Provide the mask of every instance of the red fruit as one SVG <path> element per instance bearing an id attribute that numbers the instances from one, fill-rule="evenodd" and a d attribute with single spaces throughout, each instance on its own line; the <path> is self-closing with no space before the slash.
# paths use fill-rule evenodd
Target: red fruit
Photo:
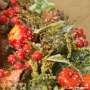
<path id="1" fill-rule="evenodd" d="M 82 43 L 83 41 L 83 47 L 87 47 L 88 46 L 88 42 L 85 38 L 81 37 L 79 39 Z"/>
<path id="2" fill-rule="evenodd" d="M 20 41 L 16 40 L 11 40 L 13 41 L 9 41 L 11 46 L 18 50 L 19 49 L 21 48 L 22 44 Z"/>
<path id="3" fill-rule="evenodd" d="M 78 31 L 77 31 L 80 36 L 82 36 L 84 33 L 84 29 L 82 28 L 78 28 Z"/>
<path id="4" fill-rule="evenodd" d="M 27 33 L 28 39 L 28 40 L 32 40 L 33 38 L 33 34 L 31 29 L 30 27 Z"/>
<path id="5" fill-rule="evenodd" d="M 31 45 L 27 44 L 26 43 L 23 47 L 23 50 L 27 53 L 29 53 L 31 51 L 32 47 Z"/>
<path id="6" fill-rule="evenodd" d="M 16 52 L 17 54 L 17 58 L 18 56 L 19 60 L 23 61 L 25 59 L 25 55 L 26 55 L 24 51 L 22 50 L 20 50 Z"/>
<path id="7" fill-rule="evenodd" d="M 22 25 L 20 26 L 21 32 L 21 34 L 26 38 L 29 40 L 32 40 L 33 36 L 32 29 L 24 25 Z"/>
<path id="8" fill-rule="evenodd" d="M 79 86 L 81 82 L 81 77 L 79 73 L 73 69 L 69 68 L 64 68 L 63 70 L 59 72 L 57 78 L 58 84 L 66 89 L 74 89 L 74 88 Z"/>
<path id="9" fill-rule="evenodd" d="M 4 70 L 2 69 L 0 69 L 0 78 L 2 78 L 6 75 L 4 75 Z"/>
<path id="10" fill-rule="evenodd" d="M 1 16 L 0 17 L 0 24 L 6 24 L 8 22 L 8 18 L 4 15 L 3 15 Z"/>
<path id="11" fill-rule="evenodd" d="M 14 55 L 9 55 L 8 58 L 8 63 L 10 64 L 14 64 L 16 61 L 16 56 Z"/>
<path id="12" fill-rule="evenodd" d="M 18 63 L 17 63 L 14 65 L 15 69 L 21 69 L 25 68 L 24 64 Z"/>
<path id="13" fill-rule="evenodd" d="M 28 39 L 27 38 L 27 30 L 28 32 L 27 28 L 20 24 L 21 25 L 15 25 L 8 35 L 10 43 L 15 49 L 17 49 L 21 47 L 26 43 Z M 22 27 L 22 28 L 21 29 L 21 27 Z"/>
<path id="14" fill-rule="evenodd" d="M 3 13 L 8 17 L 11 17 L 16 15 L 17 11 L 13 8 L 10 8 L 8 9 Z"/>
<path id="15" fill-rule="evenodd" d="M 20 32 L 19 35 L 21 36 L 18 38 L 23 40 L 22 41 L 28 40 L 27 36 L 28 37 L 27 35 L 28 29 L 25 25 L 19 25 Z"/>
<path id="16" fill-rule="evenodd" d="M 11 4 L 16 4 L 17 2 L 17 0 L 10 0 Z"/>
<path id="17" fill-rule="evenodd" d="M 20 24 L 21 22 L 19 18 L 20 17 L 14 16 L 11 20 L 12 23 L 15 24 Z"/>
<path id="18" fill-rule="evenodd" d="M 81 38 L 77 38 L 76 40 L 76 44 L 77 48 L 81 48 L 84 47 L 84 43 L 82 39 Z"/>
<path id="19" fill-rule="evenodd" d="M 84 32 L 83 28 L 75 28 L 72 33 L 72 35 L 74 38 L 78 38 L 84 36 L 85 35 Z"/>
<path id="20" fill-rule="evenodd" d="M 43 56 L 42 52 L 40 51 L 35 51 L 32 55 L 32 59 L 36 61 L 38 61 L 42 60 Z"/>

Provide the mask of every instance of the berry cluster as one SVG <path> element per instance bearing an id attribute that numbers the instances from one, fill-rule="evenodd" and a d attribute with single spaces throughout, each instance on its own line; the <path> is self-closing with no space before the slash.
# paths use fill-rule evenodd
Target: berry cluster
<path id="1" fill-rule="evenodd" d="M 90 82 L 88 83 L 89 80 L 88 79 L 90 79 L 90 75 L 87 76 L 85 75 L 82 76 L 79 74 L 80 73 L 75 70 L 71 68 L 64 68 L 63 70 L 58 73 L 57 78 L 58 84 L 63 87 L 67 90 L 67 89 L 70 90 L 71 90 L 76 87 L 81 87 L 86 90 L 90 90 Z M 86 79 L 87 78 L 87 81 Z"/>
<path id="2" fill-rule="evenodd" d="M 20 50 L 18 51 L 16 51 L 17 56 L 16 54 L 16 56 L 12 54 L 8 56 L 8 63 L 12 65 L 14 65 L 15 70 L 16 69 L 19 69 L 28 68 L 30 65 L 25 62 L 27 60 L 25 59 L 26 53 L 24 51 Z M 42 52 L 38 51 L 35 51 L 32 55 L 32 59 L 35 61 L 40 62 L 38 61 L 42 60 L 43 56 Z M 31 70 L 31 67 L 30 68 Z"/>
<path id="3" fill-rule="evenodd" d="M 11 46 L 15 49 L 16 49 L 16 52 L 13 54 L 8 56 L 8 63 L 15 66 L 16 69 L 19 69 L 24 68 L 25 64 L 24 66 L 26 60 L 26 56 L 28 53 L 29 55 L 32 50 L 32 45 L 30 43 L 32 39 L 33 35 L 31 28 L 26 27 L 25 25 L 19 24 L 20 25 L 15 25 L 14 30 L 13 28 L 9 34 L 9 41 Z"/>
<path id="4" fill-rule="evenodd" d="M 9 1 L 11 4 L 11 6 L 2 11 L 2 13 L 0 15 L 0 25 L 11 24 L 20 24 L 21 22 L 21 21 L 18 16 L 17 14 L 20 12 L 20 8 L 17 2 L 17 0 L 11 0 Z"/>
<path id="5" fill-rule="evenodd" d="M 21 21 L 18 16 L 17 14 L 20 12 L 20 8 L 17 2 L 17 0 L 9 0 L 10 5 L 4 9 L 2 11 L 0 14 L 0 27 L 1 25 L 0 30 L 3 31 L 5 30 L 3 30 L 4 28 L 1 28 L 5 26 L 5 29 L 6 30 L 9 28 L 6 28 L 6 25 L 11 26 L 16 24 L 20 24 L 21 22 Z M 8 57 L 8 61 L 10 64 L 14 64 L 16 60 L 16 56 L 15 55 L 11 55 Z M 1 69 L 0 70 L 0 78 L 7 76 L 8 72 L 8 71 Z M 1 66 L 2 62 L 0 59 L 0 64 Z"/>
<path id="6" fill-rule="evenodd" d="M 15 53 L 8 56 L 8 63 L 12 65 L 15 65 L 13 66 L 17 69 L 21 69 L 26 67 L 26 64 L 25 64 L 27 60 L 27 55 L 31 56 L 33 60 L 37 61 L 37 62 L 41 60 L 43 56 L 42 52 L 38 50 L 34 51 L 32 49 L 32 44 L 33 34 L 32 29 L 23 24 L 18 24 L 20 25 L 15 25 L 15 26 L 10 32 L 8 36 L 9 36 L 9 41 L 11 46 L 16 50 Z"/>
<path id="7" fill-rule="evenodd" d="M 15 25 L 15 26 L 10 32 L 8 36 L 9 36 L 9 41 L 12 47 L 17 50 L 20 49 L 22 49 L 24 47 L 25 49 L 26 45 L 28 42 L 28 41 L 32 41 L 33 37 L 32 29 L 25 26 L 26 25 L 20 24 L 19 25 Z M 25 47 L 24 46 L 25 44 Z M 28 47 L 28 46 L 27 45 L 27 47 Z"/>
<path id="8" fill-rule="evenodd" d="M 14 53 L 9 55 L 8 58 L 8 62 L 9 64 L 14 66 L 14 68 L 19 69 L 25 68 L 28 67 L 30 68 L 31 66 L 26 63 L 27 59 L 27 56 L 30 56 L 33 60 L 38 62 L 39 61 L 41 60 L 43 56 L 42 52 L 38 50 L 34 51 L 33 52 L 32 47 L 33 35 L 32 28 L 30 27 L 28 27 L 24 24 L 23 23 L 21 19 L 20 19 L 18 15 L 20 12 L 21 7 L 20 6 L 17 0 L 9 0 L 10 6 L 9 5 L 6 9 L 2 10 L 2 14 L 1 12 L 0 16 L 1 14 L 0 19 L 0 25 L 7 25 L 14 26 L 14 28 L 9 32 L 8 37 L 9 42 L 10 46 L 16 51 Z"/>
<path id="9" fill-rule="evenodd" d="M 28 68 L 28 66 L 30 66 L 30 65 L 26 63 L 26 58 L 25 58 L 27 53 L 27 51 L 26 53 L 23 49 L 21 50 L 16 51 L 16 53 L 14 54 L 10 54 L 8 57 L 8 62 L 9 64 L 14 65 L 15 69 L 17 69 Z M 34 51 L 31 56 L 31 57 L 34 61 L 38 62 L 42 60 L 43 56 L 42 52 L 37 50 L 38 51 Z M 28 51 L 30 51 L 29 48 Z M 27 50 L 27 49 L 26 48 L 26 50 Z M 30 54 L 30 53 L 29 52 L 29 54 Z M 32 67 L 30 67 L 30 68 L 31 68 Z"/>
<path id="10" fill-rule="evenodd" d="M 74 39 L 75 39 L 77 48 L 87 47 L 88 45 L 88 41 L 86 40 L 86 36 L 84 32 L 84 29 L 82 28 L 75 28 L 74 30 L 73 28 L 72 35 Z"/>

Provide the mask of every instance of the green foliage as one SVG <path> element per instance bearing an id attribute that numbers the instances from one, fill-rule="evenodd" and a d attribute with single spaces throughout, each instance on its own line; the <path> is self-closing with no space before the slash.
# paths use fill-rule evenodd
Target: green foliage
<path id="1" fill-rule="evenodd" d="M 64 27 L 65 26 L 65 22 L 63 21 L 57 21 L 59 22 L 52 23 L 39 29 L 34 30 L 34 33 L 39 34 L 42 32 L 44 32 L 52 28 L 56 29 L 60 29 Z"/>
<path id="2" fill-rule="evenodd" d="M 47 60 L 55 62 L 59 62 L 69 64 L 71 63 L 67 62 L 69 61 L 65 59 L 62 55 L 58 54 L 56 55 L 50 56 Z"/>
<path id="3" fill-rule="evenodd" d="M 28 26 L 32 26 L 33 30 L 36 29 L 38 29 L 43 26 L 43 23 L 41 17 L 35 13 L 30 12 L 23 9 L 22 8 L 19 15 L 18 15 L 23 22 Z"/>
<path id="4" fill-rule="evenodd" d="M 40 30 L 41 31 L 40 36 L 40 41 L 44 51 L 47 53 L 51 51 L 55 54 L 59 53 L 63 55 L 67 55 L 69 53 L 70 54 L 71 53 L 72 45 L 72 38 L 70 34 L 70 33 L 72 26 L 73 25 L 66 25 L 68 24 L 62 21 L 58 21 L 60 22 L 53 23 L 47 26 Z"/>
<path id="5" fill-rule="evenodd" d="M 90 49 L 86 48 L 84 48 L 78 49 L 75 44 L 73 38 L 71 34 L 71 30 L 75 27 L 67 21 L 66 22 L 64 16 L 62 20 L 60 16 L 60 11 L 55 9 L 55 7 L 54 9 L 54 4 L 50 2 L 47 1 L 49 0 L 17 0 L 18 4 L 19 6 L 20 4 L 20 11 L 17 16 L 21 19 L 22 23 L 23 23 L 27 26 L 32 27 L 32 30 L 35 36 L 35 40 L 34 41 L 30 41 L 30 46 L 31 44 L 32 48 L 31 52 L 27 54 L 26 59 L 29 61 L 25 61 L 25 64 L 30 64 L 32 69 L 33 70 L 25 70 L 20 76 L 20 82 L 17 83 L 18 86 L 15 86 L 18 88 L 15 90 L 23 90 L 22 88 L 24 88 L 24 90 L 60 90 L 64 90 L 63 88 L 59 87 L 58 88 L 56 77 L 59 71 L 66 67 L 71 67 L 78 71 L 79 71 L 82 73 L 90 73 Z M 42 51 L 43 57 L 41 61 L 36 61 L 32 59 L 32 55 L 35 50 L 39 50 Z M 0 25 L 3 30 L 5 30 L 6 31 L 2 31 L 6 33 L 5 35 L 5 37 L 7 33 L 6 32 L 10 32 L 7 30 L 11 29 L 12 25 L 6 24 L 8 25 Z M 48 19 L 51 19 L 52 21 L 52 22 L 48 20 L 47 16 L 53 17 Z M 7 5 L 9 2 L 9 0 L 4 0 L 7 1 Z M 19 87 L 19 83 L 22 83 L 21 87 L 20 85 Z M 45 23 L 44 19 L 48 21 Z M 10 53 L 12 53 L 10 48 L 8 51 L 10 50 Z M 46 16 L 45 18 L 43 14 L 47 15 Z M 24 63 L 24 61 L 21 61 L 21 63 Z M 47 12 L 44 13 L 44 11 L 47 11 Z M 25 86 L 22 85 L 25 83 Z M 6 49 L 8 48 L 10 47 L 6 47 Z M 53 8 L 53 10 L 50 9 Z M 50 10 L 52 11 L 50 12 L 49 12 Z M 57 19 L 57 20 L 54 19 L 57 18 Z M 38 57 L 37 54 L 36 57 Z M 5 44 L 7 45 L 6 42 Z M 58 18 L 56 17 L 60 17 Z M 54 21 L 52 20 L 56 20 Z"/>
<path id="6" fill-rule="evenodd" d="M 26 9 L 28 11 L 29 11 L 29 7 L 34 3 L 34 0 L 17 0 L 18 4 L 19 2 L 20 7 Z"/>
<path id="7" fill-rule="evenodd" d="M 72 50 L 72 54 L 70 60 L 75 66 L 81 70 L 81 72 L 83 72 L 84 74 L 85 70 L 88 74 L 90 71 L 90 49 L 88 48 L 84 48 L 80 49 L 77 49 L 73 51 Z"/>
<path id="8" fill-rule="evenodd" d="M 48 2 L 48 0 L 35 0 L 35 2 L 31 7 L 30 5 L 30 9 L 29 7 L 30 11 L 35 12 L 39 14 L 40 14 L 46 9 L 50 9 L 55 5 L 52 3 Z"/>

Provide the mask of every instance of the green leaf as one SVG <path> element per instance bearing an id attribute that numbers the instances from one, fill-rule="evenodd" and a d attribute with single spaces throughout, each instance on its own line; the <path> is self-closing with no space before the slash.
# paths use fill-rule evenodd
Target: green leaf
<path id="1" fill-rule="evenodd" d="M 54 7 L 54 4 L 49 2 L 47 1 L 49 0 L 35 0 L 35 3 L 31 6 L 30 6 L 29 10 L 33 12 L 35 12 L 39 14 L 40 14 L 46 9 L 50 9 Z"/>
<path id="2" fill-rule="evenodd" d="M 44 27 L 39 29 L 35 29 L 34 32 L 35 33 L 37 34 L 44 31 L 49 28 L 54 27 L 56 27 L 60 29 L 61 28 L 65 27 L 65 22 L 63 21 L 57 21 L 59 22 L 52 23 Z"/>
<path id="3" fill-rule="evenodd" d="M 56 55 L 54 55 L 47 58 L 47 60 L 55 62 L 59 62 L 64 63 L 71 65 L 69 61 L 65 59 L 62 55 L 58 54 Z"/>
<path id="4" fill-rule="evenodd" d="M 76 49 L 72 51 L 72 54 L 70 60 L 73 64 L 74 66 L 75 64 L 75 68 L 76 66 L 80 71 L 82 73 L 90 73 L 90 48 L 79 48 L 81 49 Z"/>
<path id="5" fill-rule="evenodd" d="M 81 72 L 84 74 L 90 74 L 90 56 L 86 57 L 86 60 L 85 61 L 81 63 L 82 69 L 81 67 Z"/>

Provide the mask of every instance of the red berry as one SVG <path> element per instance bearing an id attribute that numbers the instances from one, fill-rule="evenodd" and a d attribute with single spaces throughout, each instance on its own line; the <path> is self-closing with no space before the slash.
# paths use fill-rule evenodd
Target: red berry
<path id="1" fill-rule="evenodd" d="M 31 32 L 28 27 L 22 24 L 21 24 L 19 25 L 18 25 L 20 30 L 18 40 L 22 42 L 22 40 L 25 44 L 28 40 L 31 40 L 33 36 L 32 34 L 32 30 Z"/>
<path id="2" fill-rule="evenodd" d="M 17 63 L 14 65 L 15 69 L 23 69 L 25 67 L 24 64 L 18 63 Z"/>
<path id="3" fill-rule="evenodd" d="M 25 58 L 25 52 L 22 50 L 20 50 L 16 52 L 17 54 L 18 59 L 19 57 L 19 60 L 24 60 Z"/>
<path id="4" fill-rule="evenodd" d="M 31 51 L 32 47 L 31 45 L 27 44 L 26 43 L 23 47 L 23 50 L 27 53 L 29 53 Z"/>
<path id="5" fill-rule="evenodd" d="M 16 4 L 17 2 L 17 0 L 10 0 L 11 4 Z"/>
<path id="6" fill-rule="evenodd" d="M 57 78 L 58 84 L 66 89 L 72 89 L 79 86 L 81 82 L 81 78 L 80 74 L 76 71 L 70 68 L 64 68 L 63 70 L 59 72 Z"/>
<path id="7" fill-rule="evenodd" d="M 36 61 L 38 61 L 42 60 L 43 56 L 42 52 L 40 51 L 35 51 L 32 55 L 32 59 Z"/>
<path id="8" fill-rule="evenodd" d="M 78 28 L 78 31 L 77 31 L 80 36 L 82 36 L 84 33 L 84 29 L 82 28 Z"/>
<path id="9" fill-rule="evenodd" d="M 17 12 L 16 11 L 14 8 L 11 8 L 7 9 L 4 13 L 7 17 L 11 17 L 16 15 Z"/>
<path id="10" fill-rule="evenodd" d="M 86 47 L 88 46 L 88 42 L 85 38 L 81 37 L 79 38 L 83 43 L 85 48 Z"/>
<path id="11" fill-rule="evenodd" d="M 11 20 L 12 23 L 15 24 L 20 24 L 21 22 L 19 18 L 20 17 L 14 16 Z"/>
<path id="12" fill-rule="evenodd" d="M 13 41 L 9 41 L 10 45 L 16 49 L 18 50 L 19 48 L 20 50 L 23 45 L 19 40 L 11 40 Z"/>
<path id="13" fill-rule="evenodd" d="M 28 40 L 32 40 L 33 38 L 33 34 L 31 29 L 30 27 L 27 33 L 28 39 Z"/>
<path id="14" fill-rule="evenodd" d="M 4 15 L 3 15 L 1 16 L 0 17 L 0 24 L 6 24 L 8 22 L 8 18 Z"/>
<path id="15" fill-rule="evenodd" d="M 20 39 L 21 37 L 24 41 L 25 40 L 27 39 L 27 35 L 28 29 L 25 25 L 21 25 L 19 26 L 20 28 Z"/>
<path id="16" fill-rule="evenodd" d="M 2 69 L 0 69 L 0 78 L 2 78 L 6 75 L 4 75 L 4 70 Z"/>
<path id="17" fill-rule="evenodd" d="M 78 38 L 76 40 L 76 44 L 77 48 L 81 48 L 84 47 L 84 43 L 82 39 Z"/>
<path id="18" fill-rule="evenodd" d="M 14 64 L 16 61 L 16 56 L 14 55 L 9 55 L 8 58 L 8 63 L 10 64 Z"/>
<path id="19" fill-rule="evenodd" d="M 83 28 L 76 28 L 72 31 L 72 35 L 74 38 L 78 38 L 81 37 L 85 35 L 84 32 Z"/>

